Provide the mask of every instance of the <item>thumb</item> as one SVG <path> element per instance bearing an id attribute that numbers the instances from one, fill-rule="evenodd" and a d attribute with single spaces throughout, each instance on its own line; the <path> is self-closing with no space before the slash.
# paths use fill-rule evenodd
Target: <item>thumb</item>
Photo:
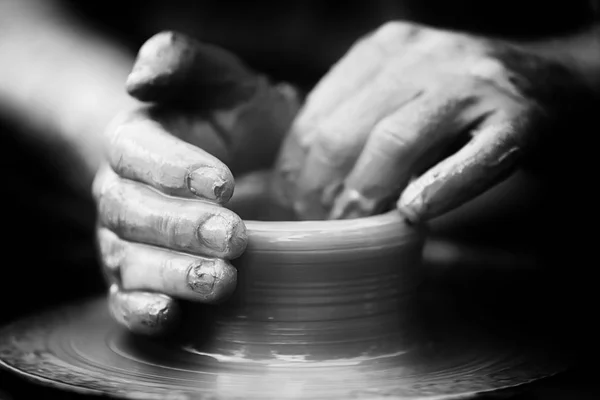
<path id="1" fill-rule="evenodd" d="M 211 124 L 226 148 L 227 164 L 235 174 L 271 167 L 280 145 L 300 106 L 300 96 L 293 86 L 283 83 L 273 85 L 267 78 L 256 73 L 249 68 L 236 56 L 221 48 L 202 43 L 183 34 L 171 32 L 162 32 L 149 39 L 140 50 L 132 72 L 129 76 L 126 84 L 128 92 L 139 100 L 158 103 L 167 114 L 179 116 L 177 132 L 186 131 L 184 135 L 177 135 L 191 143 L 206 142 L 205 137 L 195 138 L 193 126 L 200 120 Z"/>
<path id="2" fill-rule="evenodd" d="M 238 57 L 219 47 L 203 43 L 181 33 L 167 31 L 156 34 L 146 41 L 139 50 L 133 69 L 126 82 L 127 93 L 143 102 L 191 104 L 195 107 L 201 106 L 206 109 L 229 108 L 250 99 L 254 94 L 262 78 L 246 66 Z"/>

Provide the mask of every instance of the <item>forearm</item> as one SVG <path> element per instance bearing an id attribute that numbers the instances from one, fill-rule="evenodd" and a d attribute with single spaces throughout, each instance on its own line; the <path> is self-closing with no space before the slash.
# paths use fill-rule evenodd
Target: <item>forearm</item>
<path id="1" fill-rule="evenodd" d="M 600 21 L 596 24 L 568 37 L 552 39 L 527 44 L 526 46 L 538 54 L 552 59 L 564 65 L 569 69 L 579 75 L 589 86 L 594 92 L 600 96 Z"/>
<path id="2" fill-rule="evenodd" d="M 123 90 L 125 79 L 131 67 L 133 59 L 128 52 L 87 29 L 80 23 L 57 8 L 49 1 L 23 0 L 7 0 L 0 3 L 0 60 L 0 109 L 31 133 L 29 139 L 51 150 L 61 152 L 60 157 L 68 169 L 71 182 L 83 189 L 88 188 L 101 158 L 101 135 L 106 125 L 115 114 L 132 103 Z"/>

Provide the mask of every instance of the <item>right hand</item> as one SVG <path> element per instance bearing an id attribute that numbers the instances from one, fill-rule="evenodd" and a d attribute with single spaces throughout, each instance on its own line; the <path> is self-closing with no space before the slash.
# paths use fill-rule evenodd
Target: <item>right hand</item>
<path id="1" fill-rule="evenodd" d="M 152 103 L 123 114 L 107 130 L 108 147 L 107 164 L 97 173 L 93 190 L 98 210 L 97 238 L 104 271 L 110 286 L 109 302 L 111 313 L 117 322 L 136 333 L 151 335 L 163 334 L 175 326 L 179 318 L 177 299 L 206 303 L 218 303 L 227 298 L 236 287 L 236 270 L 229 261 L 243 254 L 247 243 L 246 229 L 240 217 L 224 206 L 231 198 L 234 188 L 233 172 L 239 174 L 269 167 L 298 108 L 298 101 L 294 90 L 285 84 L 271 86 L 266 79 L 253 73 L 236 58 L 223 50 L 202 44 L 178 34 L 161 33 L 148 40 L 141 49 L 127 84 L 128 92 L 139 100 Z"/>

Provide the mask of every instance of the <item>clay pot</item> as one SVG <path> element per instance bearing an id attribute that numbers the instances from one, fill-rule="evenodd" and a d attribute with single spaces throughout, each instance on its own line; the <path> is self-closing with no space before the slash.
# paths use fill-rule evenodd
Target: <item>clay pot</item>
<path id="1" fill-rule="evenodd" d="M 249 244 L 245 254 L 233 263 L 238 269 L 238 286 L 233 298 L 218 306 L 183 303 L 183 326 L 171 338 L 155 339 L 134 336 L 111 320 L 104 297 L 18 321 L 0 331 L 0 365 L 37 382 L 83 393 L 100 394 L 122 398 L 171 399 L 383 399 L 418 399 L 465 398 L 480 393 L 518 386 L 556 373 L 568 365 L 554 348 L 550 352 L 536 337 L 534 341 L 500 337 L 473 324 L 448 296 L 424 280 L 422 264 L 423 231 L 407 225 L 396 211 L 357 220 L 333 221 L 246 222 Z"/>
<path id="2" fill-rule="evenodd" d="M 402 332 L 410 315 L 411 300 L 422 279 L 421 256 L 424 236 L 422 231 L 407 225 L 399 213 L 394 211 L 382 215 L 353 220 L 276 222 L 246 221 L 249 243 L 246 253 L 233 263 L 238 269 L 238 285 L 234 298 L 219 307 L 188 304 L 184 307 L 184 325 L 178 339 L 188 351 L 249 360 L 296 359 L 322 361 L 353 357 L 376 357 L 397 351 L 403 344 Z"/>

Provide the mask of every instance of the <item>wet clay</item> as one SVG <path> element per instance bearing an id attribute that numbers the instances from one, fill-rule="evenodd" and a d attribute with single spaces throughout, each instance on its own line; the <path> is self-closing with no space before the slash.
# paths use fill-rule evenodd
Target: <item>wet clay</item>
<path id="1" fill-rule="evenodd" d="M 478 393 L 508 389 L 557 373 L 567 365 L 555 350 L 549 352 L 536 341 L 507 340 L 466 322 L 454 307 L 452 299 L 424 283 L 421 256 L 424 233 L 406 224 L 397 212 L 357 220 L 282 222 L 245 221 L 249 238 L 248 250 L 234 263 L 239 272 L 238 287 L 230 301 L 216 306 L 181 301 L 182 324 L 173 336 L 153 340 L 130 333 L 112 320 L 104 297 L 21 320 L 0 330 L 0 366 L 40 383 L 78 392 L 107 395 L 118 398 L 175 399 L 427 399 L 473 398 Z"/>
<path id="2" fill-rule="evenodd" d="M 412 300 L 422 279 L 421 255 L 424 236 L 422 231 L 406 224 L 399 213 L 391 212 L 386 214 L 357 220 L 274 222 L 246 221 L 249 243 L 242 257 L 232 262 L 238 271 L 238 285 L 232 299 L 223 305 L 209 307 L 190 303 L 184 306 L 184 324 L 180 341 L 185 348 L 200 352 L 215 352 L 224 357 L 236 357 L 249 360 L 267 360 L 275 357 L 298 357 L 304 360 L 325 361 L 355 357 L 376 357 L 397 351 L 397 346 L 402 346 L 401 333 L 406 324 Z M 388 343 L 390 335 L 395 338 L 393 343 Z"/>

